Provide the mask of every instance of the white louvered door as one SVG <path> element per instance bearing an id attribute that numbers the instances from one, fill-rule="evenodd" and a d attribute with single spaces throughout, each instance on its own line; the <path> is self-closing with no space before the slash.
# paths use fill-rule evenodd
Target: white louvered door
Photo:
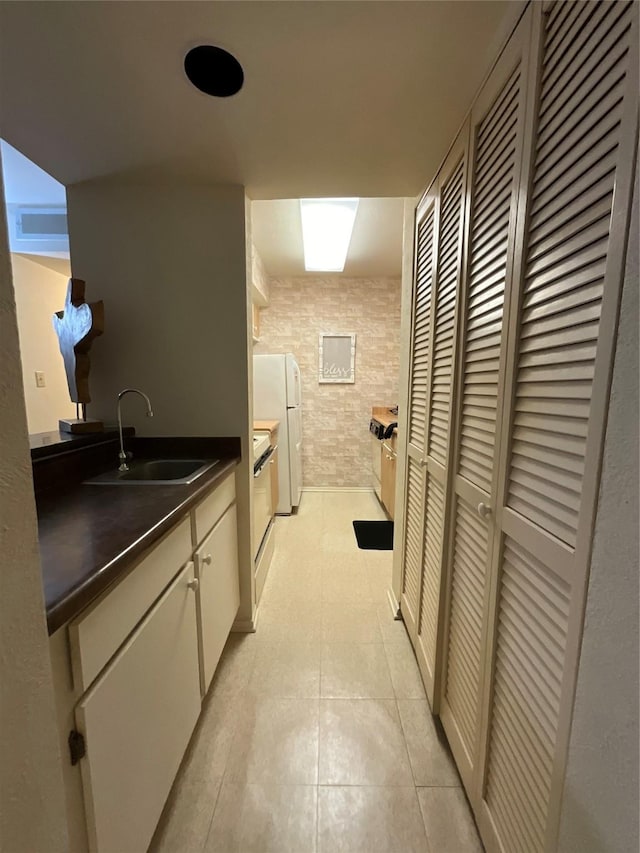
<path id="1" fill-rule="evenodd" d="M 453 376 L 458 304 L 462 266 L 465 211 L 469 124 L 465 123 L 438 176 L 437 191 L 439 200 L 436 268 L 432 295 L 431 368 L 427 390 L 426 454 L 423 459 L 424 483 L 424 497 L 420 599 L 415 650 L 431 706 L 436 710 L 438 695 L 436 689 L 437 657 L 439 633 L 442 562 L 445 531 L 445 512 L 451 444 L 451 411 L 453 396 Z"/>
<path id="2" fill-rule="evenodd" d="M 499 412 L 502 404 L 507 340 L 503 309 L 512 278 L 518 196 L 527 102 L 528 65 L 532 14 L 529 8 L 473 106 L 471 117 L 470 184 L 470 213 L 466 237 L 468 248 L 462 294 L 456 404 L 454 408 L 455 445 L 447 554 L 446 609 L 440 715 L 459 770 L 469 793 L 477 784 L 476 770 L 480 739 L 481 688 L 484 679 L 483 652 L 487 631 L 487 579 L 491 563 L 493 532 L 492 507 L 497 483 L 496 448 L 499 442 Z"/>
<path id="3" fill-rule="evenodd" d="M 490 586 L 489 638 L 485 662 L 492 675 L 484 690 L 482 720 L 482 798 L 475 811 L 488 852 L 531 853 L 556 850 L 557 827 L 579 654 L 609 381 L 613 355 L 637 128 L 637 5 L 620 2 L 587 3 L 559 2 L 544 8 L 539 94 L 535 125 L 531 133 L 532 161 L 526 216 L 514 267 L 514 296 L 511 304 L 504 408 Z"/>
<path id="4" fill-rule="evenodd" d="M 409 399 L 404 541 L 404 570 L 401 603 L 403 617 L 410 635 L 415 644 L 420 599 L 422 558 L 423 554 L 424 484 L 425 480 L 423 462 L 425 455 L 428 408 L 428 391 L 431 366 L 431 307 L 435 258 L 437 203 L 436 196 L 427 196 L 416 212 L 416 242 L 414 256 L 414 283 L 412 329 L 411 365 L 409 389 Z"/>

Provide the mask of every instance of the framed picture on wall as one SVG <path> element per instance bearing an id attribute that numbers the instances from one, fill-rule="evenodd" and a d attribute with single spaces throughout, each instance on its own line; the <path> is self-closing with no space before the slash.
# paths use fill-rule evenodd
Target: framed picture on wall
<path id="1" fill-rule="evenodd" d="M 319 338 L 319 383 L 340 383 L 353 384 L 355 380 L 355 356 L 356 334 L 339 335 L 326 333 L 320 333 Z"/>

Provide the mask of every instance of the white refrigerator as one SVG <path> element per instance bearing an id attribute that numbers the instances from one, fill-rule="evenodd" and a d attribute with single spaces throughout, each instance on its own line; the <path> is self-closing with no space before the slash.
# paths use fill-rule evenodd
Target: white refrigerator
<path id="1" fill-rule="evenodd" d="M 279 497 L 277 514 L 291 514 L 293 508 L 299 506 L 302 489 L 302 409 L 300 371 L 292 353 L 287 354 L 253 355 L 253 415 L 256 420 L 278 420 L 280 424 L 278 435 L 278 463 Z"/>

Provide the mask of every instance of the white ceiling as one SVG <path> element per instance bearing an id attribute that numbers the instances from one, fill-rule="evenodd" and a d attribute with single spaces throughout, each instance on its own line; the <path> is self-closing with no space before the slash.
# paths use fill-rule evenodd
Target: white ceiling
<path id="1" fill-rule="evenodd" d="M 362 198 L 359 204 L 344 271 L 341 275 L 353 277 L 376 277 L 401 276 L 402 246 L 403 198 Z M 252 202 L 251 209 L 253 241 L 268 273 L 273 276 L 328 275 L 316 273 L 305 273 L 304 264 L 299 199 L 287 200 L 260 200 Z"/>
<path id="2" fill-rule="evenodd" d="M 0 146 L 5 200 L 6 204 L 29 204 L 66 205 L 66 194 L 65 187 L 49 175 L 42 169 L 4 141 L 0 139 Z"/>
<path id="3" fill-rule="evenodd" d="M 247 2 L 43 2 L 0 2 L 0 135 L 65 185 L 115 174 L 132 180 L 164 178 L 243 183 L 252 199 L 328 196 L 394 197 L 418 195 L 441 160 L 499 46 L 522 6 L 521 0 L 425 2 L 316 2 L 251 0 Z M 213 99 L 191 87 L 181 66 L 185 51 L 199 43 L 214 43 L 232 51 L 245 68 L 245 86 L 236 97 Z"/>

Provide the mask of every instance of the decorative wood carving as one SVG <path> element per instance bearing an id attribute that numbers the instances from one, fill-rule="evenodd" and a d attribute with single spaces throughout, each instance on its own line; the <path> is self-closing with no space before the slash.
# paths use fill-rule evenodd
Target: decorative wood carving
<path id="1" fill-rule="evenodd" d="M 88 380 L 90 367 L 89 350 L 94 339 L 104 333 L 104 303 L 100 301 L 89 304 L 85 302 L 85 281 L 73 277 L 69 281 L 64 310 L 55 313 L 53 317 L 54 329 L 58 337 L 61 352 L 63 357 L 70 396 L 73 402 L 85 404 L 91 401 Z"/>

